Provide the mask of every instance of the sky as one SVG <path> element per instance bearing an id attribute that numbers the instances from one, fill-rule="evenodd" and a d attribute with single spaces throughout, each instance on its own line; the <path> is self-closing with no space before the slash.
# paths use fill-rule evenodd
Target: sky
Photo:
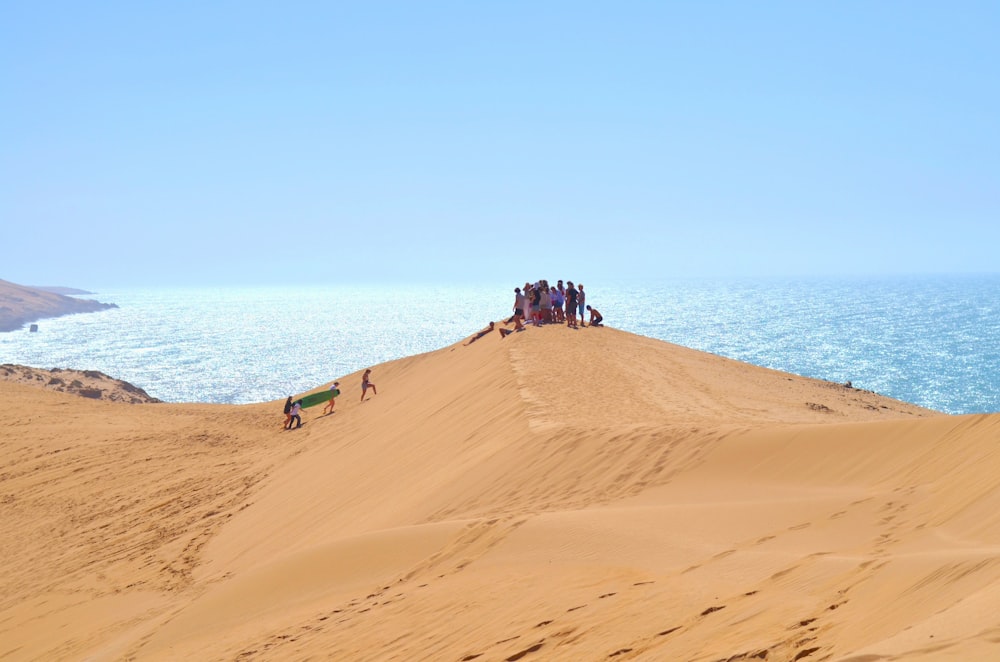
<path id="1" fill-rule="evenodd" d="M 656 280 L 682 277 L 815 276 L 996 272 L 1000 229 L 1000 38 L 1000 3 L 968 1 L 608 2 L 567 1 L 277 2 L 235 1 L 91 2 L 0 0 L 0 279 L 26 284 L 82 287 L 276 285 L 370 282 L 520 282 L 533 278 Z"/>

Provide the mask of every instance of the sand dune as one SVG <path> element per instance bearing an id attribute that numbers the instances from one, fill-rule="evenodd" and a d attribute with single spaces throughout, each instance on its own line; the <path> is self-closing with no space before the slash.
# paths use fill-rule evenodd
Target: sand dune
<path id="1" fill-rule="evenodd" d="M 378 393 L 360 403 L 360 373 L 339 377 L 343 393 L 332 416 L 308 409 L 301 430 L 283 431 L 280 402 L 241 406 L 104 403 L 0 381 L 4 414 L 0 498 L 5 534 L 0 545 L 0 659 L 176 660 L 321 659 L 350 660 L 990 660 L 1000 651 L 1000 621 L 993 608 L 1000 596 L 1000 416 L 945 416 L 856 389 L 766 370 L 611 329 L 544 327 L 502 338 L 497 334 L 373 368 Z"/>

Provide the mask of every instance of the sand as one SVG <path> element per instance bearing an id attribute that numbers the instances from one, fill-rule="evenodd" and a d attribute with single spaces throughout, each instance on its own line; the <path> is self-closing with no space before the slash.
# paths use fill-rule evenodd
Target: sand
<path id="1" fill-rule="evenodd" d="M 281 401 L 253 405 L 133 404 L 90 399 L 0 380 L 3 419 L 0 462 L 0 660 L 706 660 L 993 660 L 1000 649 L 1000 472 L 1000 417 L 947 416 L 852 388 L 763 369 L 615 330 L 551 326 L 499 338 L 499 334 L 373 367 L 377 393 L 360 402 L 360 373 L 343 376 L 335 414 L 320 417 L 322 406 L 305 410 L 303 429 L 284 431 Z"/>

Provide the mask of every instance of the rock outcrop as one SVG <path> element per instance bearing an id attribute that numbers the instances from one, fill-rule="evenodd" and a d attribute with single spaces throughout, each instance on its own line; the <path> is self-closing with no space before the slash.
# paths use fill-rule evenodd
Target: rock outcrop
<path id="1" fill-rule="evenodd" d="M 158 403 L 162 401 L 149 395 L 142 389 L 127 382 L 112 378 L 102 372 L 89 370 L 83 371 L 55 368 L 49 370 L 12 364 L 1 364 L 0 369 L 0 380 L 16 382 L 50 390 L 78 395 L 85 398 L 105 400 L 133 404 Z"/>

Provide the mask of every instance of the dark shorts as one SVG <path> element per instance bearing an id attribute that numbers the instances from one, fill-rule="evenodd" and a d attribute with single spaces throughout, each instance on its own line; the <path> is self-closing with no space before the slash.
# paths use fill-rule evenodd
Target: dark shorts
<path id="1" fill-rule="evenodd" d="M 519 308 L 514 309 L 514 314 L 518 316 L 522 316 L 523 318 L 524 314 L 523 309 Z"/>

